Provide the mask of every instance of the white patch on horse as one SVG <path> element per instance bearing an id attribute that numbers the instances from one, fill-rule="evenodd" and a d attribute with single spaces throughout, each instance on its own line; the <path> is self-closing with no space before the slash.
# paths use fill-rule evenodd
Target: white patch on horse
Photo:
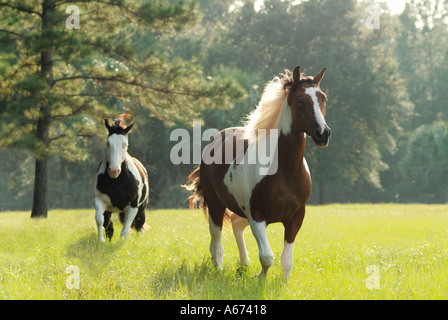
<path id="1" fill-rule="evenodd" d="M 289 278 L 290 275 L 293 267 L 294 262 L 293 255 L 294 247 L 294 243 L 290 243 L 286 241 L 284 243 L 284 249 L 281 256 L 281 264 L 284 274 L 285 278 Z"/>
<path id="2" fill-rule="evenodd" d="M 95 197 L 94 201 L 95 211 L 96 209 L 95 218 L 97 224 L 98 236 L 98 240 L 101 242 L 105 242 L 102 229 L 103 229 L 104 217 L 104 213 L 106 210 L 106 206 L 102 200 L 101 198 Z"/>
<path id="3" fill-rule="evenodd" d="M 258 161 L 253 161 L 257 154 L 257 145 L 269 146 L 270 150 L 276 150 L 278 139 L 272 145 L 272 141 L 267 138 L 271 135 L 259 134 L 257 139 L 249 139 L 247 149 L 241 162 L 235 160 L 231 163 L 223 181 L 229 192 L 229 193 L 233 195 L 238 205 L 248 218 L 251 217 L 250 208 L 250 199 L 254 188 L 269 172 L 269 167 L 273 163 L 263 164 Z"/>
<path id="4" fill-rule="evenodd" d="M 305 89 L 305 93 L 309 95 L 311 98 L 313 102 L 314 115 L 317 122 L 320 128 L 321 132 L 322 133 L 323 133 L 325 126 L 325 120 L 321 111 L 318 99 L 316 93 L 321 91 L 318 87 L 309 87 Z"/>
<path id="5" fill-rule="evenodd" d="M 127 136 L 120 134 L 113 134 L 108 137 L 108 143 L 107 156 L 109 163 L 109 175 L 113 178 L 117 178 L 120 173 L 120 168 L 122 163 L 128 155 L 127 150 L 128 144 L 128 140 Z"/>
<path id="6" fill-rule="evenodd" d="M 285 135 L 285 136 L 289 134 L 291 132 L 292 126 L 292 118 L 291 109 L 288 104 L 286 98 L 285 100 L 282 107 L 281 113 L 277 122 L 275 126 L 275 128 L 281 130 L 279 131 Z"/>
<path id="7" fill-rule="evenodd" d="M 132 157 L 128 154 L 126 158 L 126 164 L 128 168 L 128 169 L 132 174 L 137 182 L 138 186 L 138 201 L 140 200 L 143 188 L 143 185 L 144 183 L 141 178 L 139 171 L 134 162 Z M 142 202 L 138 202 L 137 205 L 138 208 L 140 206 Z"/>
<path id="8" fill-rule="evenodd" d="M 303 158 L 303 162 L 305 169 L 311 179 L 311 176 L 309 168 L 306 160 L 304 156 Z"/>
<path id="9" fill-rule="evenodd" d="M 212 258 L 214 265 L 220 269 L 222 269 L 222 265 L 224 250 L 222 244 L 221 236 L 222 232 L 221 233 L 221 228 L 214 224 L 214 223 L 210 216 L 209 217 L 209 228 L 211 236 L 210 250 Z"/>
<path id="10" fill-rule="evenodd" d="M 132 167 L 133 168 L 129 168 L 129 169 L 135 177 L 138 182 L 139 197 L 139 201 L 137 205 L 138 207 L 144 203 L 148 197 L 149 195 L 149 183 L 147 178 L 148 176 L 146 168 L 143 165 L 138 159 L 131 157 Z M 141 200 L 141 195 L 143 191 L 144 186 L 146 186 L 146 190 L 145 197 Z M 137 167 L 138 164 L 142 170 L 144 174 L 144 177 L 141 176 L 139 171 Z"/>
<path id="11" fill-rule="evenodd" d="M 273 265 L 274 255 L 269 245 L 269 244 L 266 232 L 266 228 L 267 226 L 266 221 L 256 222 L 255 220 L 249 219 L 250 226 L 253 234 L 257 242 L 259 250 L 259 256 L 260 262 L 262 266 L 262 274 L 266 274 L 269 268 Z"/>

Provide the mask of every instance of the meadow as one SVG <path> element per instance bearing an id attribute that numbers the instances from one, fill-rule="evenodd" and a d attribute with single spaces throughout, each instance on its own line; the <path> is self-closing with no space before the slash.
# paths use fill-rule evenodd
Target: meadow
<path id="1" fill-rule="evenodd" d="M 121 228 L 115 215 L 115 234 L 111 242 L 98 243 L 93 209 L 79 210 L 51 210 L 47 219 L 29 219 L 30 212 L 0 212 L 0 299 L 191 299 L 195 300 L 216 299 L 409 299 L 448 299 L 448 205 L 353 204 L 352 205 L 308 206 L 304 223 L 295 243 L 294 266 L 290 280 L 284 281 L 280 264 L 280 255 L 283 248 L 283 226 L 279 224 L 268 225 L 268 237 L 276 259 L 266 279 L 256 278 L 260 268 L 256 243 L 248 227 L 246 231 L 246 242 L 251 263 L 244 271 L 239 268 L 238 253 L 232 233 L 225 229 L 223 233 L 224 259 L 222 272 L 214 269 L 209 258 L 209 238 L 208 226 L 201 210 L 155 210 L 146 212 L 150 230 L 140 233 L 133 231 L 127 240 L 118 238 Z M 79 289 L 73 287 L 73 269 L 79 270 Z"/>

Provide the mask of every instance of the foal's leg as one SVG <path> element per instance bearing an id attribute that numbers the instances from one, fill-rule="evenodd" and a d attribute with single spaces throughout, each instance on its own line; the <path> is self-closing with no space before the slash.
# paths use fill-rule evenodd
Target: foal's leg
<path id="1" fill-rule="evenodd" d="M 249 224 L 249 223 L 248 219 L 241 217 L 236 214 L 232 214 L 231 219 L 232 223 L 232 227 L 236 242 L 238 247 L 240 259 L 240 264 L 243 265 L 248 265 L 250 261 L 247 253 L 245 244 L 244 239 L 244 230 Z"/>
<path id="2" fill-rule="evenodd" d="M 137 214 L 138 210 L 138 208 L 136 208 L 129 206 L 125 211 L 125 216 L 124 221 L 123 228 L 120 235 L 121 238 L 125 238 L 129 236 L 130 230 L 130 228 Z"/>
<path id="3" fill-rule="evenodd" d="M 249 219 L 249 223 L 251 227 L 252 232 L 257 242 L 259 250 L 259 256 L 260 262 L 262 266 L 262 270 L 260 274 L 261 275 L 265 276 L 272 265 L 274 259 L 274 255 L 269 245 L 266 232 L 266 221 L 257 222 L 251 218 Z"/>
<path id="4" fill-rule="evenodd" d="M 107 211 L 105 211 L 104 214 L 104 221 L 103 225 L 105 229 L 106 237 L 111 241 L 114 231 L 113 223 L 111 219 L 111 212 Z"/>
<path id="5" fill-rule="evenodd" d="M 132 226 L 138 231 L 143 231 L 143 226 L 145 223 L 145 203 L 138 208 L 138 210 L 137 214 L 134 220 L 134 222 Z"/>
<path id="6" fill-rule="evenodd" d="M 96 211 L 95 216 L 98 232 L 98 238 L 100 242 L 105 242 L 105 240 L 103 234 L 103 230 L 102 230 L 104 222 L 104 215 L 106 208 L 104 204 L 99 198 L 95 198 L 94 200 L 94 204 L 95 210 Z"/>
<path id="7" fill-rule="evenodd" d="M 294 245 L 294 241 L 297 234 L 301 227 L 305 214 L 305 207 L 302 207 L 292 218 L 283 223 L 285 228 L 284 249 L 281 256 L 281 264 L 285 278 L 289 278 L 293 267 L 294 261 L 293 255 Z"/>

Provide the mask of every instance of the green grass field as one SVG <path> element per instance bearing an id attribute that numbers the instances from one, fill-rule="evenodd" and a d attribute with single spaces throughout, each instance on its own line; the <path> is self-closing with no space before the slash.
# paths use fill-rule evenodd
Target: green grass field
<path id="1" fill-rule="evenodd" d="M 289 281 L 283 279 L 279 258 L 283 247 L 283 228 L 280 223 L 268 226 L 268 237 L 276 258 L 266 279 L 255 278 L 260 269 L 256 242 L 247 227 L 246 240 L 251 263 L 245 272 L 238 272 L 238 253 L 232 232 L 223 231 L 224 260 L 222 272 L 214 269 L 209 258 L 209 237 L 208 226 L 201 211 L 177 210 L 156 210 L 147 212 L 147 220 L 152 229 L 143 233 L 132 232 L 126 241 L 119 238 L 121 228 L 115 215 L 115 234 L 111 243 L 98 243 L 93 210 L 51 210 L 46 220 L 31 220 L 29 212 L 0 212 L 0 299 L 448 299 L 448 205 L 347 205 L 310 206 L 302 228 L 295 242 L 295 265 Z M 75 266 L 79 272 L 79 289 L 71 288 L 73 275 L 69 266 Z M 367 284 L 374 276 L 378 290 Z"/>

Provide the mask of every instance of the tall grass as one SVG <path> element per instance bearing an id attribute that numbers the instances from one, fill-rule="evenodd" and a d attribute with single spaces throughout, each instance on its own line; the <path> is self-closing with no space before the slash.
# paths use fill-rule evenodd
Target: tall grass
<path id="1" fill-rule="evenodd" d="M 295 264 L 291 277 L 287 282 L 283 278 L 279 259 L 283 246 L 283 228 L 280 223 L 268 226 L 268 237 L 276 258 L 266 280 L 254 277 L 260 270 L 256 243 L 248 227 L 246 231 L 246 241 L 251 263 L 245 271 L 238 268 L 238 253 L 233 236 L 229 231 L 223 231 L 224 261 L 222 271 L 215 270 L 210 262 L 208 249 L 210 237 L 207 224 L 200 211 L 176 210 L 157 210 L 148 212 L 146 217 L 152 229 L 143 233 L 132 232 L 126 241 L 119 238 L 121 227 L 115 216 L 115 235 L 110 243 L 98 243 L 93 210 L 51 210 L 46 220 L 31 220 L 28 212 L 0 212 L 0 299 L 448 299 L 448 205 L 331 205 L 308 207 L 304 224 L 296 239 L 294 256 Z M 69 289 L 65 283 L 71 274 L 66 272 L 68 266 L 77 266 L 80 276 L 80 289 Z M 372 275 L 365 271 L 370 266 L 376 266 L 378 271 L 379 289 L 369 289 L 365 281 Z"/>

